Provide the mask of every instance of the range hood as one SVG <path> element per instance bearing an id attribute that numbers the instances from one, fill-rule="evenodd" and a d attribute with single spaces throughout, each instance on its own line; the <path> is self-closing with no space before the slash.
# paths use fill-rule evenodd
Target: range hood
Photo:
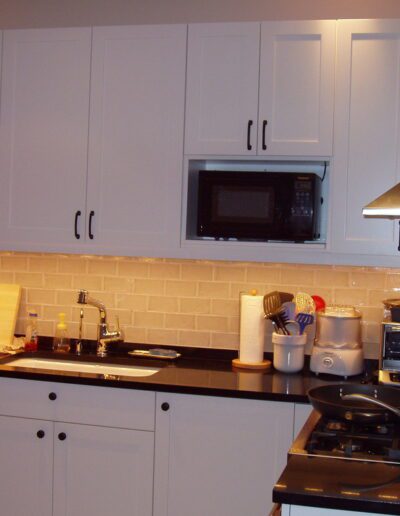
<path id="1" fill-rule="evenodd" d="M 393 187 L 371 202 L 363 208 L 362 213 L 365 217 L 387 218 L 392 219 L 400 219 L 400 183 L 399 183 Z"/>

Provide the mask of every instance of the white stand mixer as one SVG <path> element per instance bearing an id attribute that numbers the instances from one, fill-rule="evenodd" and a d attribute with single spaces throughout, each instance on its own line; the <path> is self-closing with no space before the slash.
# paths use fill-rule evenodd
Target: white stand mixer
<path id="1" fill-rule="evenodd" d="M 364 368 L 364 359 L 361 341 L 361 314 L 351 306 L 337 305 L 326 306 L 324 313 L 319 311 L 317 325 L 317 336 L 312 352 L 310 364 L 310 370 L 317 374 L 321 373 L 337 375 L 346 377 L 361 374 Z"/>

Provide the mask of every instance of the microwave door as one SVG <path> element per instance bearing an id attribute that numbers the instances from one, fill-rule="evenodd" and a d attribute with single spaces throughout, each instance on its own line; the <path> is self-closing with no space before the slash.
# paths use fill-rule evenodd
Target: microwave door
<path id="1" fill-rule="evenodd" d="M 229 238 L 266 239 L 273 237 L 275 196 L 273 187 L 268 187 L 261 185 L 250 185 L 244 187 L 241 185 L 218 185 L 214 186 L 211 197 L 211 205 L 209 221 L 212 232 L 214 237 Z"/>

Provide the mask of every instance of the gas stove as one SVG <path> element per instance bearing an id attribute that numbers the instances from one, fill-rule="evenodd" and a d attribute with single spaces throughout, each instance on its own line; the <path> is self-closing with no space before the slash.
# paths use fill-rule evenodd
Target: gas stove
<path id="1" fill-rule="evenodd" d="M 377 423 L 362 423 L 330 418 L 321 415 L 314 410 L 289 450 L 289 455 L 298 455 L 315 456 L 327 458 L 386 463 L 391 464 L 400 464 L 400 423 Z"/>

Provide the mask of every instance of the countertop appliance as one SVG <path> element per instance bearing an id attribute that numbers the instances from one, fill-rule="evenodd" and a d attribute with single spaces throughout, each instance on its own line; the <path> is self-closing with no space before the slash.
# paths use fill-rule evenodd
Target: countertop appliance
<path id="1" fill-rule="evenodd" d="M 389 385 L 400 386 L 400 322 L 393 322 L 389 320 L 382 321 L 381 330 L 380 355 L 379 366 L 379 383 Z"/>
<path id="2" fill-rule="evenodd" d="M 351 306 L 343 305 L 331 305 L 326 307 L 325 311 L 318 313 L 317 326 L 317 334 L 315 344 L 313 348 L 310 363 L 310 369 L 317 374 L 321 373 L 332 374 L 346 377 L 361 374 L 364 368 L 364 359 L 361 341 L 361 314 Z"/>
<path id="3" fill-rule="evenodd" d="M 201 237 L 212 237 L 216 239 L 225 239 L 293 241 L 298 242 L 317 240 L 319 236 L 321 197 L 321 178 L 313 173 L 230 171 L 200 170 L 198 174 L 198 207 L 197 234 Z"/>

